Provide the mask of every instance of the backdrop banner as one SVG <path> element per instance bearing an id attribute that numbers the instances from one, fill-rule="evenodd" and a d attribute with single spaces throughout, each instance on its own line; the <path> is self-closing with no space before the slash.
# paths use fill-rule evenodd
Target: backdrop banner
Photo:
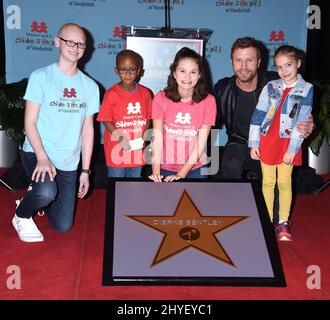
<path id="1" fill-rule="evenodd" d="M 51 63 L 57 59 L 58 51 L 54 44 L 54 39 L 61 25 L 68 22 L 74 22 L 84 27 L 88 32 L 88 48 L 84 66 L 84 70 L 101 85 L 106 89 L 118 81 L 118 77 L 114 72 L 116 54 L 126 47 L 125 34 L 127 25 L 160 27 L 164 26 L 164 0 L 58 0 L 54 1 L 36 0 L 3 0 L 6 59 L 6 74 L 7 82 L 13 82 L 28 77 L 33 70 Z M 214 31 L 204 48 L 204 55 L 208 61 L 211 72 L 211 80 L 214 84 L 219 78 L 232 75 L 230 56 L 231 45 L 236 38 L 244 36 L 252 36 L 264 42 L 269 52 L 269 69 L 273 65 L 272 56 L 277 47 L 283 44 L 289 43 L 305 50 L 307 34 L 307 9 L 309 4 L 309 0 L 230 0 L 170 0 L 171 26 L 178 28 L 207 28 Z"/>
<path id="2" fill-rule="evenodd" d="M 144 63 L 143 67 L 144 71 L 143 77 L 141 79 L 140 83 L 144 85 L 156 93 L 161 90 L 166 86 L 168 76 L 170 72 L 169 67 L 173 60 L 173 58 L 178 50 L 183 47 L 188 47 L 203 56 L 203 40 L 193 39 L 174 39 L 160 38 L 138 37 L 127 37 L 127 48 L 133 50 L 138 53 L 143 57 Z"/>
<path id="3" fill-rule="evenodd" d="M 183 181 L 172 183 L 157 183 L 123 179 L 109 179 L 108 183 L 103 270 L 103 285 L 176 285 L 180 284 L 191 285 L 218 285 L 285 286 L 285 280 L 272 224 L 269 218 L 259 187 L 252 182 L 194 181 Z"/>

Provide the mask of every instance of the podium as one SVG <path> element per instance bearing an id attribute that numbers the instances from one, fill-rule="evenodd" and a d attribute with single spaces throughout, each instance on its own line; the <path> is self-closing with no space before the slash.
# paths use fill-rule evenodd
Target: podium
<path id="1" fill-rule="evenodd" d="M 109 179 L 107 191 L 106 221 L 104 242 L 103 285 L 210 285 L 243 286 L 285 286 L 285 280 L 272 224 L 269 219 L 261 192 L 254 181 L 218 181 L 184 180 L 171 183 L 158 183 L 129 179 Z"/>

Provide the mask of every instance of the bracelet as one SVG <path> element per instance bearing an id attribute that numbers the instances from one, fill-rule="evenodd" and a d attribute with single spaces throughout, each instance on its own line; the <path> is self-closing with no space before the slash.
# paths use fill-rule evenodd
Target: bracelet
<path id="1" fill-rule="evenodd" d="M 91 172 L 91 170 L 89 169 L 81 169 L 81 173 L 87 173 L 89 175 Z"/>

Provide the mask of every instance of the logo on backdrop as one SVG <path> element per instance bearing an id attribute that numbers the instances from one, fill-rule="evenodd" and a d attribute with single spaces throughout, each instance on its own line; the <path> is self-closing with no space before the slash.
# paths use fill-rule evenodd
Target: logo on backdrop
<path id="1" fill-rule="evenodd" d="M 177 205 L 173 215 L 148 216 L 144 215 L 127 215 L 127 217 L 140 223 L 163 234 L 163 239 L 161 242 L 150 267 L 162 262 L 181 253 L 186 249 L 193 248 L 202 254 L 206 254 L 211 257 L 216 259 L 232 267 L 236 267 L 232 259 L 228 254 L 216 236 L 216 234 L 228 228 L 228 232 L 235 232 L 232 227 L 249 217 L 247 216 L 206 216 L 202 215 L 198 207 L 193 201 L 187 191 L 184 191 Z"/>
<path id="2" fill-rule="evenodd" d="M 266 46 L 269 52 L 269 61 L 272 66 L 273 58 L 274 54 L 278 47 L 279 47 L 288 43 L 285 41 L 286 33 L 282 30 L 271 30 L 269 34 L 268 35 L 267 40 L 263 42 Z"/>
<path id="3" fill-rule="evenodd" d="M 165 0 L 137 0 L 138 4 L 145 5 L 146 5 L 148 10 L 164 10 L 165 8 Z M 174 6 L 177 5 L 184 5 L 184 0 L 170 0 L 170 10 L 173 10 Z"/>
<path id="4" fill-rule="evenodd" d="M 261 0 L 220 0 L 216 1 L 216 6 L 219 7 L 225 8 L 225 12 L 228 13 L 250 13 L 253 8 L 260 8 L 261 6 Z"/>
<path id="5" fill-rule="evenodd" d="M 104 41 L 102 41 L 97 44 L 97 48 L 101 50 L 107 50 L 109 55 L 116 55 L 121 51 L 126 48 L 126 40 L 125 42 L 126 36 L 126 29 L 123 27 L 118 26 L 114 26 L 113 30 L 112 31 L 112 37 Z"/>
<path id="6" fill-rule="evenodd" d="M 47 26 L 45 22 L 40 22 L 40 23 L 39 25 L 37 21 L 33 21 L 31 25 L 31 32 L 43 33 L 47 33 L 48 32 L 47 30 Z"/>
<path id="7" fill-rule="evenodd" d="M 126 38 L 126 28 L 124 27 L 115 26 L 115 28 L 113 30 L 113 38 L 119 38 L 123 39 Z"/>
<path id="8" fill-rule="evenodd" d="M 70 1 L 69 0 L 68 5 L 74 7 L 79 7 L 95 8 L 100 4 L 106 3 L 111 1 L 109 0 L 92 0 L 86 1 L 88 0 L 81 1 L 77 1 L 77 0 L 75 1 Z"/>
<path id="9" fill-rule="evenodd" d="M 55 44 L 54 39 L 52 35 L 48 33 L 48 26 L 45 21 L 41 21 L 33 20 L 30 25 L 30 31 L 23 34 L 15 39 L 15 43 L 18 45 L 23 45 L 28 50 L 33 50 L 41 52 L 48 52 L 52 51 Z"/>
<path id="10" fill-rule="evenodd" d="M 209 59 L 213 57 L 215 55 L 220 55 L 222 50 L 221 46 L 219 44 L 215 44 L 210 41 L 209 40 L 206 44 L 205 51 L 205 58 Z"/>
<path id="11" fill-rule="evenodd" d="M 283 31 L 279 31 L 277 32 L 274 30 L 270 33 L 269 37 L 269 41 L 273 41 L 277 42 L 280 41 L 284 41 L 285 36 Z"/>

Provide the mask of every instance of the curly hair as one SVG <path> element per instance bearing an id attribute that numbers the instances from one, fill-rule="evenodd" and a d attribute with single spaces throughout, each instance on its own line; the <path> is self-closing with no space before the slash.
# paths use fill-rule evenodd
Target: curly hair
<path id="1" fill-rule="evenodd" d="M 141 55 L 134 51 L 132 50 L 126 49 L 119 52 L 116 57 L 116 66 L 118 66 L 119 62 L 122 57 L 130 57 L 134 59 L 136 63 L 139 68 L 143 68 L 143 59 L 141 56 Z"/>
<path id="2" fill-rule="evenodd" d="M 164 89 L 166 97 L 173 101 L 173 102 L 177 102 L 181 101 L 181 97 L 178 90 L 178 85 L 176 80 L 174 74 L 181 60 L 189 58 L 194 60 L 198 66 L 200 76 L 198 81 L 194 88 L 192 98 L 192 102 L 198 103 L 206 98 L 209 93 L 207 83 L 205 78 L 205 74 L 203 58 L 198 53 L 191 49 L 186 47 L 182 47 L 177 53 L 173 62 L 170 67 L 170 74 L 167 81 L 167 87 Z"/>

